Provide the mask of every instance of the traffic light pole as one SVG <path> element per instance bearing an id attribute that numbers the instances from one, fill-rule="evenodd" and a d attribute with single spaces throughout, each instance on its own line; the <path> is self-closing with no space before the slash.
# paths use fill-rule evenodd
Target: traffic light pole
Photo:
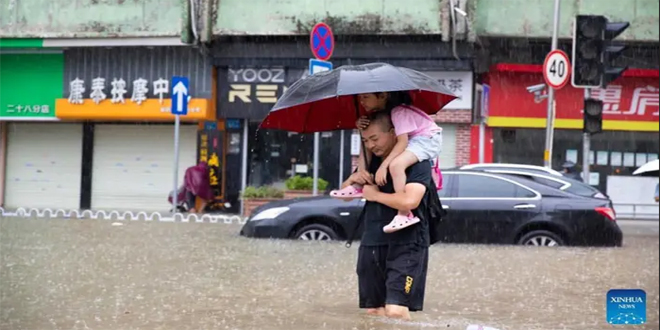
<path id="1" fill-rule="evenodd" d="M 548 168 L 552 168 L 553 131 L 554 133 L 554 116 L 555 94 L 554 88 L 548 86 L 547 111 L 546 138 L 544 157 L 544 166 Z M 558 48 L 558 33 L 560 13 L 560 0 L 555 0 L 554 9 L 554 19 L 551 50 L 553 51 Z"/>
<path id="2" fill-rule="evenodd" d="M 590 185 L 590 154 L 591 134 L 587 132 L 583 132 L 583 157 L 582 161 L 583 161 L 582 165 L 583 177 L 584 182 Z M 590 89 L 585 87 L 584 92 L 584 100 L 588 99 L 590 96 Z"/>

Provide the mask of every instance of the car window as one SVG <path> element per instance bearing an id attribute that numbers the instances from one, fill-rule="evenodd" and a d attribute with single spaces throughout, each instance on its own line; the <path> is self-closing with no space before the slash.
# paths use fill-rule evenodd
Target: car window
<path id="1" fill-rule="evenodd" d="M 453 174 L 443 174 L 443 189 L 437 191 L 440 198 L 448 197 L 451 195 L 450 190 L 451 185 L 455 177 Z"/>
<path id="2" fill-rule="evenodd" d="M 500 173 L 504 174 L 513 175 L 527 179 L 543 185 L 557 189 L 559 189 L 567 184 L 566 182 L 547 179 L 547 178 L 537 176 L 531 173 L 518 173 L 520 172 L 513 173 L 509 173 L 505 171 L 499 172 L 498 170 L 493 173 Z"/>
<path id="3" fill-rule="evenodd" d="M 507 181 L 497 178 L 486 176 L 463 174 L 458 177 L 458 192 L 457 197 L 462 198 L 531 198 L 535 196 L 533 192 Z"/>

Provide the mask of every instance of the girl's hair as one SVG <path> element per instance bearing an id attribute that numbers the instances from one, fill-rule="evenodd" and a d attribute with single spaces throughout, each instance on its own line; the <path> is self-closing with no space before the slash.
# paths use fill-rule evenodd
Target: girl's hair
<path id="1" fill-rule="evenodd" d="M 395 91 L 393 92 L 388 92 L 389 96 L 387 99 L 384 111 L 389 113 L 396 107 L 403 104 L 406 105 L 412 105 L 412 99 L 409 92 L 403 91 Z"/>

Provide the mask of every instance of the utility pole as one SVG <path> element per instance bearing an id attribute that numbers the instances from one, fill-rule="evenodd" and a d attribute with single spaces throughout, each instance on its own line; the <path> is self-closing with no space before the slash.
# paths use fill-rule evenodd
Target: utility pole
<path id="1" fill-rule="evenodd" d="M 544 166 L 548 168 L 552 167 L 553 132 L 554 130 L 554 110 L 555 90 L 552 88 L 548 88 L 547 107 L 546 144 L 545 142 L 544 161 Z M 555 0 L 554 9 L 554 22 L 553 26 L 551 50 L 552 51 L 556 50 L 558 46 L 558 33 L 560 14 L 560 0 Z"/>

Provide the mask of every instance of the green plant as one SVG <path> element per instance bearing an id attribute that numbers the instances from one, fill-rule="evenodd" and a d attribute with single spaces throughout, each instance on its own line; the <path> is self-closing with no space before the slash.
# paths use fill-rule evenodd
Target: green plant
<path id="1" fill-rule="evenodd" d="M 285 193 L 281 190 L 271 186 L 263 186 L 259 187 L 249 186 L 242 192 L 242 198 L 247 199 L 273 198 L 283 198 Z"/>
<path id="2" fill-rule="evenodd" d="M 288 190 L 313 190 L 313 178 L 308 176 L 304 177 L 297 175 L 293 177 L 286 180 L 285 184 Z M 327 181 L 319 177 L 318 182 L 318 191 L 325 191 L 328 185 Z"/>

